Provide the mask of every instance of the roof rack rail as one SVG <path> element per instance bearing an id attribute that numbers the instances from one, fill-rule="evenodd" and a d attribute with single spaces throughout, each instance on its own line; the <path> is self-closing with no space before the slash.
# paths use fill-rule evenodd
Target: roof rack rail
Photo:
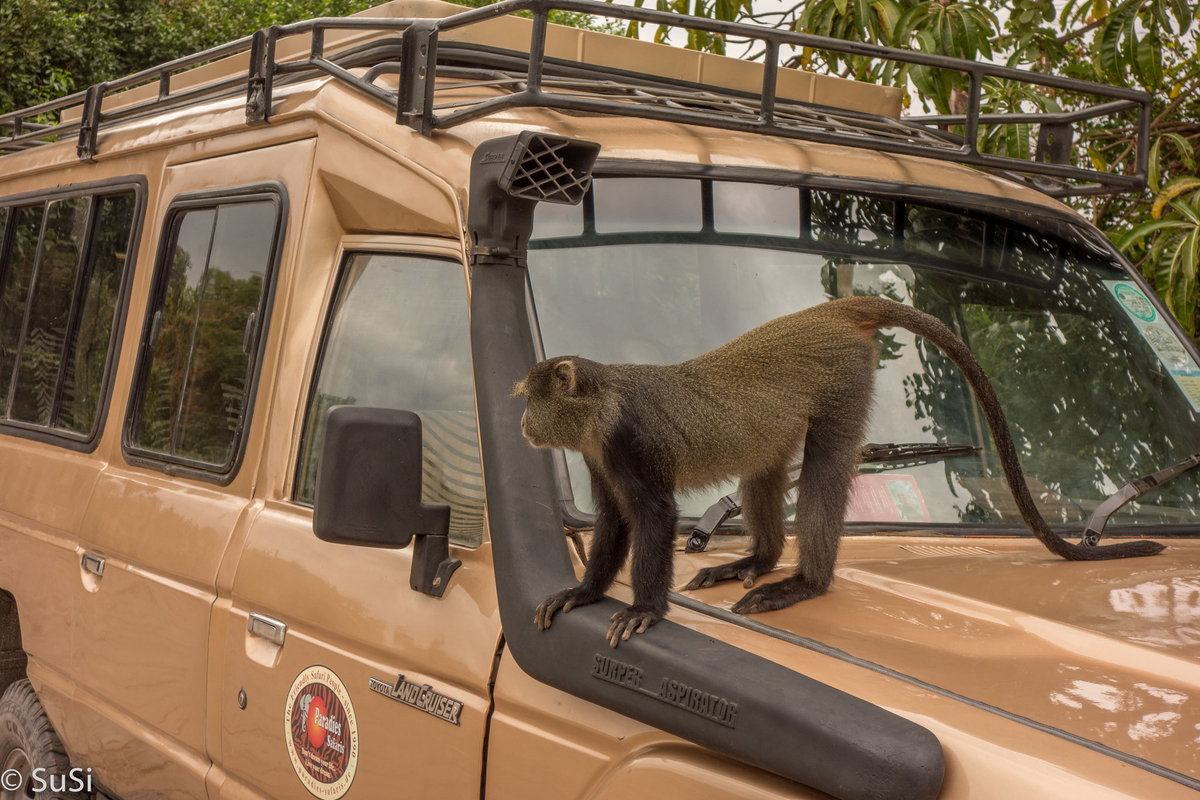
<path id="1" fill-rule="evenodd" d="M 426 135 L 508 109 L 536 108 L 643 118 L 930 158 L 973 166 L 1023 182 L 1055 198 L 1143 190 L 1148 170 L 1151 96 L 1142 91 L 920 52 L 587 0 L 503 0 L 499 3 L 440 18 L 322 18 L 264 29 L 248 37 L 56 100 L 0 116 L 0 153 L 25 149 L 77 130 L 79 158 L 93 159 L 101 126 L 232 93 L 245 87 L 248 124 L 269 122 L 273 90 L 277 84 L 329 75 L 395 108 L 398 121 Z M 562 11 L 688 29 L 761 42 L 765 49 L 761 89 L 749 92 L 546 57 L 549 12 Z M 964 73 L 968 80 L 967 105 L 963 114 L 895 118 L 783 99 L 777 96 L 780 47 L 791 46 Z M 1135 110 L 1137 117 L 1133 175 L 1075 165 L 1091 161 L 1076 154 L 1075 128 L 1082 123 Z M 982 113 L 984 83 L 988 78 L 1076 94 L 1078 107 L 1062 112 Z M 445 40 L 439 47 L 439 35 L 519 12 L 531 12 L 533 19 L 528 53 Z M 1037 146 L 1030 159 L 983 152 L 977 144 L 990 125 L 1037 125 Z M 249 50 L 249 71 L 194 88 L 172 93 L 171 75 Z M 400 38 L 327 55 L 324 35 L 331 31 L 396 32 Z M 504 90 L 500 96 L 435 103 L 438 77 Z M 108 112 L 101 110 L 106 95 L 158 80 L 158 97 Z M 308 57 L 279 61 L 275 55 L 278 41 L 299 34 L 312 35 Z M 39 118 L 83 103 L 80 120 L 48 125 Z M 374 82 L 384 72 L 399 74 L 398 92 L 391 92 Z M 349 71 L 352 66 L 371 66 L 364 76 Z"/>

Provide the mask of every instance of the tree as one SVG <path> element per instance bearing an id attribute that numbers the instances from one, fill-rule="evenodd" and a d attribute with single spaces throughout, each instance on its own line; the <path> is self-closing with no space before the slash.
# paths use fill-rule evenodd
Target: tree
<path id="1" fill-rule="evenodd" d="M 970 59 L 982 58 L 1038 72 L 1144 89 L 1153 95 L 1149 185 L 1144 193 L 1070 200 L 1127 254 L 1193 338 L 1200 328 L 1200 179 L 1196 177 L 1197 145 L 1200 140 L 1200 63 L 1196 47 L 1200 3 L 1190 0 L 1069 0 L 1058 12 L 1052 0 L 804 0 L 780 11 L 754 12 L 750 0 L 715 6 L 704 0 L 658 0 L 658 8 L 706 18 L 735 18 L 811 34 Z M 966 104 L 966 78 L 962 74 L 805 49 L 783 55 L 785 65 L 904 88 L 908 104 L 941 114 L 962 113 Z M 1132 112 L 1079 126 L 1077 158 L 1097 169 L 1133 173 L 1136 150 L 1136 121 Z M 1056 90 L 988 80 L 983 88 L 983 111 L 997 112 L 1070 110 L 1090 100 Z M 1030 125 L 1002 125 L 981 129 L 979 147 L 987 151 L 1027 159 L 1037 144 Z M 728 44 L 719 37 L 687 39 L 687 47 L 722 53 Z M 717 14 L 718 7 L 737 11 L 732 17 Z M 637 35 L 636 25 L 629 25 L 626 35 Z M 667 33 L 659 30 L 655 39 L 666 40 Z M 763 55 L 746 50 L 751 59 Z"/>
<path id="2" fill-rule="evenodd" d="M 704 19 L 749 21 L 852 41 L 895 46 L 971 59 L 985 58 L 1041 72 L 1145 89 L 1154 95 L 1151 166 L 1148 192 L 1071 200 L 1127 253 L 1191 335 L 1200 330 L 1200 183 L 1196 176 L 1197 144 L 1200 140 L 1200 60 L 1196 52 L 1198 0 L 1070 0 L 1057 12 L 1053 0 L 801 0 L 779 12 L 754 11 L 753 0 L 655 0 L 656 8 Z M 342 16 L 366 9 L 379 0 L 5 0 L 0 5 L 0 113 L 29 106 L 240 37 L 267 26 L 322 16 Z M 785 65 L 903 87 L 910 105 L 945 114 L 963 111 L 966 82 L 962 74 L 806 50 L 784 53 Z M 1080 125 L 1078 156 L 1099 169 L 1132 172 L 1137 128 L 1131 114 Z M 984 88 L 985 111 L 1070 109 L 1088 99 L 1053 90 L 990 80 Z M 1026 158 L 1036 146 L 1031 125 L 1004 125 L 981 131 L 981 149 Z M 551 21 L 636 36 L 643 34 L 638 23 L 605 22 L 585 15 L 556 12 Z M 693 49 L 761 58 L 762 52 L 732 53 L 743 43 L 692 31 L 682 43 Z M 657 42 L 669 41 L 670 30 L 659 26 L 651 35 Z M 465 6 L 485 5 L 494 0 L 457 0 Z"/>
<path id="3" fill-rule="evenodd" d="M 378 5 L 382 0 L 4 0 L 0 5 L 0 113 L 25 108 L 81 90 L 94 83 L 126 75 L 245 36 L 265 27 L 319 17 L 343 17 Z M 552 14 L 552 22 L 615 32 L 618 25 L 606 25 L 588 16 L 559 11 Z M 454 0 L 462 5 L 477 7 L 496 0 Z"/>

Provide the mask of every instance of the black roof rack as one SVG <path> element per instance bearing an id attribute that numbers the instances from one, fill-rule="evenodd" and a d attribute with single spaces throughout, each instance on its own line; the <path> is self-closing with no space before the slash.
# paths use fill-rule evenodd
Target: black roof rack
<path id="1" fill-rule="evenodd" d="M 247 122 L 254 124 L 269 121 L 274 86 L 328 74 L 397 109 L 397 121 L 426 135 L 510 108 L 540 108 L 660 120 L 923 157 L 969 165 L 1019 180 L 1055 197 L 1140 191 L 1146 184 L 1151 96 L 1141 91 L 944 56 L 587 0 L 507 0 L 438 19 L 324 18 L 268 28 L 242 39 L 50 102 L 0 116 L 0 153 L 35 147 L 77 130 L 79 158 L 93 159 L 101 126 L 245 90 Z M 546 57 L 548 15 L 555 10 L 682 28 L 761 42 L 766 52 L 760 91 L 748 92 Z M 969 81 L 964 114 L 894 118 L 778 98 L 779 51 L 785 45 L 964 73 Z M 1133 175 L 1094 169 L 1074 138 L 1076 125 L 1136 111 L 1136 149 Z M 994 114 L 981 112 L 983 84 L 988 78 L 1073 93 L 1079 106 L 1063 113 L 1029 112 Z M 529 52 L 438 40 L 441 34 L 518 12 L 533 14 Z M 1030 159 L 981 152 L 977 142 L 990 125 L 1036 125 L 1039 139 Z M 171 75 L 249 50 L 249 72 L 173 93 Z M 325 53 L 325 33 L 331 31 L 394 32 L 399 35 L 331 55 Z M 101 110 L 106 95 L 158 80 L 158 97 L 109 111 Z M 305 58 L 277 61 L 276 46 L 282 38 L 311 34 L 311 48 Z M 498 96 L 455 100 L 444 95 L 453 88 L 482 86 L 503 90 Z M 44 117 L 83 104 L 79 121 L 45 124 Z M 392 92 L 374 82 L 385 71 L 399 75 L 399 92 Z M 364 76 L 349 71 L 355 67 L 371 67 Z"/>

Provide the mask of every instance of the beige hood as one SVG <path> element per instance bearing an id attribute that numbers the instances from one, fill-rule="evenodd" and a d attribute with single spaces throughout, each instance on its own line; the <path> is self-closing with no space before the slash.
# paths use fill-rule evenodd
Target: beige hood
<path id="1" fill-rule="evenodd" d="M 941 689 L 1112 748 L 1194 778 L 1200 778 L 1200 544 L 1176 539 L 1162 556 L 1105 562 L 1065 562 L 1049 554 L 1034 539 L 973 539 L 880 535 L 846 537 L 833 589 L 826 595 L 784 610 L 749 617 L 750 624 L 763 623 L 805 650 L 801 636 Z M 676 585 L 682 587 L 698 569 L 741 555 L 746 539 L 716 536 L 705 554 L 676 556 Z M 726 611 L 746 592 L 736 580 L 683 595 Z M 785 567 L 766 580 L 781 578 L 794 562 L 794 552 L 785 554 Z"/>

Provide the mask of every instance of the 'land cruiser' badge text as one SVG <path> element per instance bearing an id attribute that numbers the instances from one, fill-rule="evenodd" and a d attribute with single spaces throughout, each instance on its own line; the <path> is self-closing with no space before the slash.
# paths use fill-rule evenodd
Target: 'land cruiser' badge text
<path id="1" fill-rule="evenodd" d="M 355 775 L 358 758 L 358 736 L 356 716 L 346 688 L 334 672 L 324 666 L 311 666 L 298 675 L 288 692 L 285 709 L 285 741 L 294 770 L 302 783 L 314 796 L 336 800 L 348 792 Z"/>
<path id="2" fill-rule="evenodd" d="M 460 725 L 459 716 L 463 707 L 463 703 L 436 692 L 428 685 L 418 685 L 407 681 L 401 673 L 393 684 L 374 677 L 369 678 L 369 688 L 373 691 L 456 725 Z"/>

